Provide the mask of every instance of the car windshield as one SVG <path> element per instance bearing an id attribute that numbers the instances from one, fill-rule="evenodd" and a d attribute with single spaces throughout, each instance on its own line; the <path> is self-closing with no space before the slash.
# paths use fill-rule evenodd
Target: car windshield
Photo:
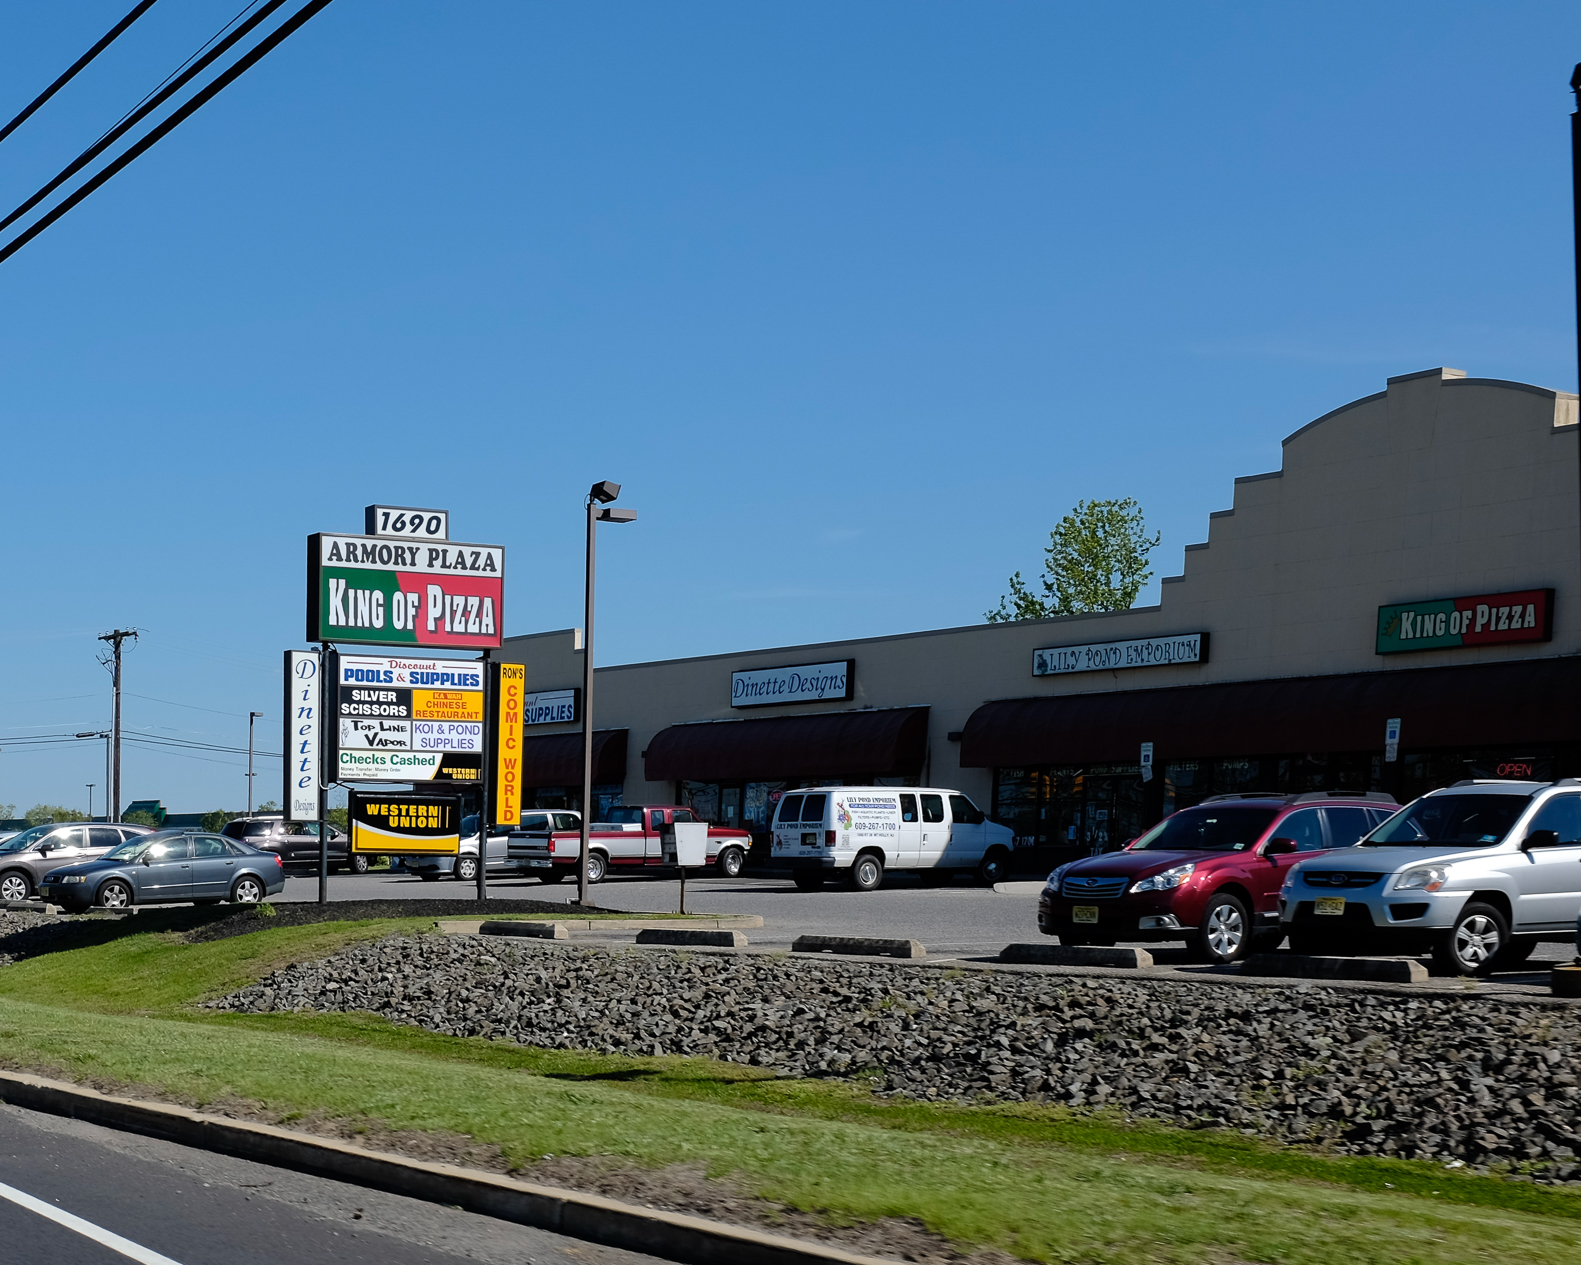
<path id="1" fill-rule="evenodd" d="M 1278 809 L 1270 807 L 1240 807 L 1226 804 L 1182 810 L 1167 818 L 1145 834 L 1132 845 L 1132 850 L 1177 851 L 1245 851 L 1255 844 L 1278 814 Z"/>
<path id="2" fill-rule="evenodd" d="M 34 826 L 25 830 L 0 844 L 0 852 L 14 852 L 26 850 L 48 833 L 56 828 L 56 824 L 49 823 L 41 825 Z"/>
<path id="3" fill-rule="evenodd" d="M 1360 841 L 1359 846 L 1430 846 L 1434 845 L 1491 846 L 1501 841 L 1530 802 L 1529 796 L 1508 794 L 1427 795 L 1408 806 Z"/>

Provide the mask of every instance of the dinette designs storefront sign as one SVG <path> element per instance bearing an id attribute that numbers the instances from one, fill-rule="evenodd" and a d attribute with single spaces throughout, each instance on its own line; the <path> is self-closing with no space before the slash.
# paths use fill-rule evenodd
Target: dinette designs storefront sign
<path id="1" fill-rule="evenodd" d="M 1378 613 L 1376 653 L 1385 654 L 1485 645 L 1545 642 L 1552 639 L 1554 589 L 1549 588 L 1473 596 L 1437 599 L 1380 606 Z"/>
<path id="2" fill-rule="evenodd" d="M 732 672 L 731 706 L 738 708 L 833 700 L 849 700 L 853 695 L 854 659 L 834 662 Z"/>

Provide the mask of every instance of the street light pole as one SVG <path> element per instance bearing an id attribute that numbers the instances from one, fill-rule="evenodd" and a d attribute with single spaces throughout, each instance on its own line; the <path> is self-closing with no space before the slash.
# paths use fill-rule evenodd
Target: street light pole
<path id="1" fill-rule="evenodd" d="M 253 809 L 254 787 L 254 730 L 255 720 L 265 714 L 257 711 L 249 711 L 249 720 L 248 773 L 247 815 L 251 817 Z"/>
<path id="2" fill-rule="evenodd" d="M 111 759 L 111 745 L 112 733 L 108 731 L 91 731 L 79 732 L 74 735 L 78 739 L 89 738 L 102 738 L 106 740 L 106 784 L 107 790 L 106 797 L 107 809 L 106 818 L 107 822 L 111 819 L 108 809 L 110 791 Z"/>
<path id="3" fill-rule="evenodd" d="M 88 809 L 87 816 L 90 823 L 93 819 L 92 807 L 94 783 L 86 784 L 88 795 Z"/>
<path id="4" fill-rule="evenodd" d="M 635 510 L 609 508 L 609 504 L 619 497 L 620 484 L 602 480 L 591 487 L 586 502 L 585 602 L 583 643 L 584 661 L 582 700 L 582 774 L 580 840 L 578 863 L 578 904 L 586 906 L 589 900 L 587 868 L 591 819 L 593 812 L 592 796 L 593 698 L 594 676 L 594 614 L 596 525 L 599 521 L 622 523 L 634 521 L 637 515 Z"/>

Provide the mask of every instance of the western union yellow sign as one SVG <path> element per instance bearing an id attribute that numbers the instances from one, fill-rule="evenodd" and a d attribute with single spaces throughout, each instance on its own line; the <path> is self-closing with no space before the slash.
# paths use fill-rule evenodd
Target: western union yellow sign
<path id="1" fill-rule="evenodd" d="M 454 797 L 415 796 L 383 796 L 352 794 L 349 802 L 352 852 L 399 855 L 416 854 L 456 855 L 459 851 L 459 800 Z"/>

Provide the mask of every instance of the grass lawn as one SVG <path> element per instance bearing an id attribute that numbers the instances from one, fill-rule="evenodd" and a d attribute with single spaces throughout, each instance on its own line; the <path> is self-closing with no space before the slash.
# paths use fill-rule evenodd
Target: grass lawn
<path id="1" fill-rule="evenodd" d="M 377 1120 L 393 1128 L 466 1133 L 525 1165 L 540 1155 L 607 1155 L 654 1167 L 691 1162 L 760 1195 L 839 1220 L 911 1215 L 962 1245 L 990 1245 L 1041 1261 L 1144 1262 L 1520 1262 L 1540 1265 L 1581 1260 L 1581 1199 L 1565 1190 L 1448 1173 L 1432 1164 L 1321 1157 L 1225 1134 L 1182 1131 L 1034 1107 L 970 1108 L 888 1102 L 847 1081 L 783 1081 L 755 1069 L 703 1060 L 613 1058 L 443 1037 L 357 1015 L 215 1015 L 192 1005 L 275 968 L 393 928 L 378 921 L 272 928 L 224 940 L 189 945 L 168 931 L 123 935 L 0 968 L 0 1052 L 15 1065 L 151 1086 L 200 1102 L 236 1096 L 263 1102 L 274 1112 Z"/>

